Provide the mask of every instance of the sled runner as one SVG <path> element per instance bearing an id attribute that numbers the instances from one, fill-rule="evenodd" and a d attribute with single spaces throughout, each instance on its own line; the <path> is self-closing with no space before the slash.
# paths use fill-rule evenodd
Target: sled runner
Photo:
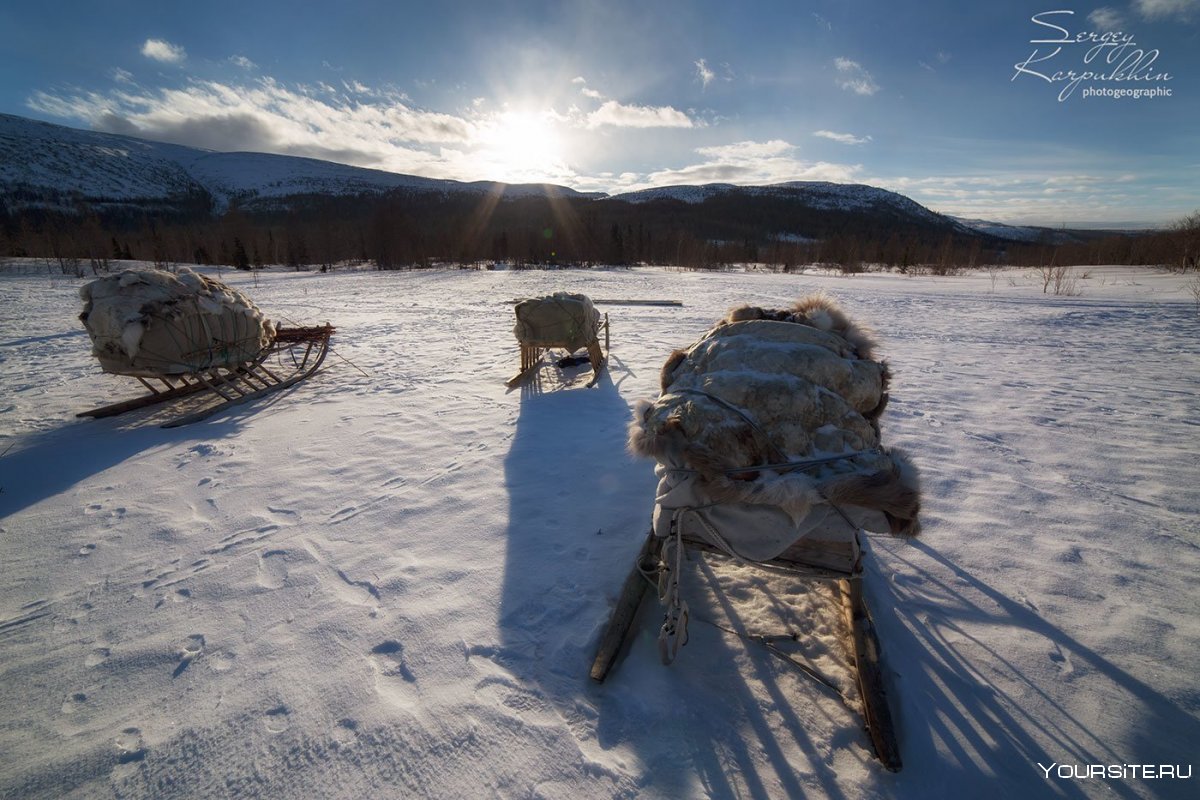
<path id="1" fill-rule="evenodd" d="M 331 324 L 311 327 L 277 328 L 272 343 L 253 359 L 231 366 L 216 366 L 205 370 L 171 375 L 149 376 L 133 375 L 150 393 L 143 396 L 81 412 L 77 416 L 98 418 L 119 415 L 130 411 L 197 395 L 207 394 L 212 402 L 163 424 L 165 428 L 181 426 L 204 419 L 228 407 L 249 401 L 296 384 L 310 376 L 319 369 L 329 350 L 330 337 L 336 330 Z"/>
<path id="2" fill-rule="evenodd" d="M 815 295 L 782 312 L 738 307 L 687 350 L 675 352 L 663 367 L 659 399 L 637 405 L 628 443 L 633 454 L 654 457 L 659 480 L 651 529 L 614 607 L 591 670 L 591 678 L 602 682 L 611 669 L 635 616 L 647 583 L 655 584 L 665 612 L 658 643 L 663 664 L 670 664 L 687 641 L 688 607 L 680 592 L 680 575 L 689 551 L 712 554 L 805 579 L 835 582 L 860 690 L 862 716 L 877 756 L 888 770 L 900 770 L 901 762 L 882 679 L 880 648 L 861 587 L 864 529 L 908 537 L 918 534 L 919 491 L 916 470 L 903 454 L 880 446 L 878 421 L 887 401 L 888 368 L 871 357 L 874 342 L 827 298 Z M 830 689 L 837 688 L 810 668 L 771 646 L 769 637 L 753 637 Z"/>
<path id="3" fill-rule="evenodd" d="M 580 294 L 557 293 L 552 295 L 519 301 L 514 308 L 517 320 L 514 332 L 520 347 L 520 370 L 505 383 L 511 389 L 521 384 L 537 372 L 547 351 L 552 348 L 560 348 L 567 351 L 568 356 L 585 347 L 593 370 L 593 376 L 587 387 L 595 386 L 605 365 L 610 344 L 608 315 L 602 318 L 589 298 Z M 602 331 L 604 338 L 603 351 L 599 340 Z"/>

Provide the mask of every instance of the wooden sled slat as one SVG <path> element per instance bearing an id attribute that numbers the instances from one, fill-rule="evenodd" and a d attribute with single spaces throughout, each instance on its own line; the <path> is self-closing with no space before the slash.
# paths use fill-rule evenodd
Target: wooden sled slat
<path id="1" fill-rule="evenodd" d="M 510 389 L 520 384 L 540 368 L 541 357 L 546 348 L 521 345 L 521 366 L 519 371 L 506 382 L 506 387 Z"/>
<path id="2" fill-rule="evenodd" d="M 598 383 L 607 364 L 607 357 L 610 347 L 609 319 L 606 313 L 603 320 L 598 326 L 595 337 L 586 346 L 588 357 L 593 369 L 593 376 L 585 388 L 592 388 Z M 535 374 L 542 365 L 542 356 L 551 348 L 520 344 L 521 364 L 520 370 L 505 382 L 506 388 L 512 389 L 520 385 Z M 604 335 L 604 345 L 602 350 L 600 344 L 600 334 L 602 330 Z"/>
<path id="3" fill-rule="evenodd" d="M 856 577 L 861 571 L 861 553 L 855 543 L 848 541 L 814 540 L 802 538 L 777 557 L 763 562 L 743 561 L 752 566 L 758 563 L 797 574 L 803 578 L 835 580 Z M 728 553 L 706 541 L 692 536 L 684 536 L 683 541 L 687 548 L 727 558 L 732 558 Z"/>
<path id="4" fill-rule="evenodd" d="M 327 326 L 328 330 L 319 341 L 316 356 L 312 357 L 314 343 L 310 341 L 298 366 L 299 372 L 286 379 L 280 380 L 261 364 L 264 359 L 243 371 L 248 374 L 253 374 L 262 382 L 268 384 L 264 388 L 244 393 L 218 405 L 187 414 L 163 424 L 164 429 L 178 427 L 202 420 L 230 406 L 237 405 L 292 386 L 313 374 L 322 364 L 328 352 L 329 338 L 332 332 L 332 326 Z M 295 342 L 285 342 L 280 350 L 286 350 Z M 230 382 L 234 389 L 241 392 L 236 385 Z"/>

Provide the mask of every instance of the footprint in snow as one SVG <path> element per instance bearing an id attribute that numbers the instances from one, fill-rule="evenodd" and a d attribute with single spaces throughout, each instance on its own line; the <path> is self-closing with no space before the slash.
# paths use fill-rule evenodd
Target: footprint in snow
<path id="1" fill-rule="evenodd" d="M 92 650 L 85 659 L 85 666 L 90 667 L 95 667 L 107 661 L 111 654 L 110 648 L 104 647 L 97 647 Z"/>
<path id="2" fill-rule="evenodd" d="M 288 575 L 287 563 L 288 559 L 288 551 L 280 549 L 270 549 L 260 554 L 258 567 L 257 582 L 262 588 L 275 589 L 282 587 L 285 583 Z"/>
<path id="3" fill-rule="evenodd" d="M 403 645 L 394 640 L 388 640 L 376 646 L 371 650 L 373 662 L 383 675 L 392 676 L 398 676 L 410 683 L 415 682 L 416 678 L 408 667 L 403 654 Z"/>
<path id="4" fill-rule="evenodd" d="M 1067 678 L 1071 676 L 1075 671 L 1069 653 L 1061 649 L 1058 645 L 1054 645 L 1054 650 L 1048 654 L 1049 659 L 1056 664 L 1062 677 Z"/>
<path id="5" fill-rule="evenodd" d="M 180 652 L 180 660 L 171 677 L 177 677 L 185 671 L 197 657 L 201 655 L 204 649 L 205 643 L 205 637 L 200 634 L 195 634 L 188 637 L 181 647 Z"/>
<path id="6" fill-rule="evenodd" d="M 265 711 L 263 718 L 264 726 L 269 733 L 276 734 L 286 731 L 290 726 L 289 719 L 291 711 L 285 704 L 280 704 Z"/>
<path id="7" fill-rule="evenodd" d="M 205 654 L 205 665 L 211 672 L 222 673 L 230 671 L 235 668 L 237 661 L 237 656 L 236 652 L 220 650 Z"/>
<path id="8" fill-rule="evenodd" d="M 67 714 L 73 714 L 87 703 L 88 697 L 84 692 L 75 692 L 68 696 L 63 702 L 61 708 L 62 713 Z"/>
<path id="9" fill-rule="evenodd" d="M 357 741 L 358 735 L 357 731 L 359 724 L 355 719 L 347 718 L 338 721 L 334 728 L 332 736 L 334 746 L 339 748 L 352 746 Z"/>
<path id="10" fill-rule="evenodd" d="M 506 675 L 491 675 L 480 680 L 475 687 L 474 696 L 477 701 L 486 701 L 504 716 L 518 716 L 526 723 L 545 726 L 556 726 L 562 723 L 562 718 L 541 692 L 522 687 L 517 681 Z"/>
<path id="11" fill-rule="evenodd" d="M 182 603 L 191 599 L 191 591 L 187 589 L 177 589 L 170 593 L 159 596 L 153 608 L 158 609 L 164 605 L 169 601 L 176 603 Z"/>
<path id="12" fill-rule="evenodd" d="M 144 740 L 139 729 L 135 727 L 130 727 L 122 730 L 115 740 L 117 764 L 122 765 L 143 761 L 147 752 Z"/>
<path id="13" fill-rule="evenodd" d="M 376 674 L 375 683 L 377 694 L 403 708 L 415 708 L 419 701 L 414 687 L 417 679 L 407 664 L 402 644 L 394 640 L 387 640 L 372 648 L 368 657 Z"/>

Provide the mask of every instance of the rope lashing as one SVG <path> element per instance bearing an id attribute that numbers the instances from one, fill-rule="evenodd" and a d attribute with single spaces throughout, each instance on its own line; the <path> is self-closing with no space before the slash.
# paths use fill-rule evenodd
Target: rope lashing
<path id="1" fill-rule="evenodd" d="M 585 330 L 585 326 L 579 316 L 574 313 L 573 307 L 578 301 L 550 295 L 542 298 L 532 298 L 544 303 L 548 301 L 553 303 L 562 313 L 562 319 L 567 320 L 567 332 L 569 342 L 577 339 L 596 340 L 603 323 L 599 319 L 591 332 Z M 545 323 L 539 325 L 518 316 L 519 322 L 534 333 L 535 338 L 541 339 L 546 332 L 558 329 L 562 325 L 560 321 Z"/>
<path id="2" fill-rule="evenodd" d="M 702 390 L 685 388 L 676 390 L 670 393 L 677 394 L 693 394 L 705 397 L 740 416 L 762 439 L 768 449 L 776 455 L 780 461 L 785 461 L 787 457 L 771 440 L 769 436 L 761 428 L 748 414 L 745 410 L 721 398 Z"/>
<path id="3" fill-rule="evenodd" d="M 856 451 L 849 453 L 774 463 L 732 468 L 722 471 L 726 475 L 733 475 L 750 472 L 761 471 L 767 471 L 786 472 L 807 469 L 838 461 L 851 459 L 866 455 L 877 455 L 882 453 L 882 449 L 876 448 L 866 450 Z M 700 474 L 699 470 L 682 467 L 665 467 L 666 471 L 675 474 Z"/>

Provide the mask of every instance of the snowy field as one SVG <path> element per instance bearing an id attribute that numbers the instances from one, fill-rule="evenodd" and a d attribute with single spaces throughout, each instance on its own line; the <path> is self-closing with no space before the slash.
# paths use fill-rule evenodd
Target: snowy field
<path id="1" fill-rule="evenodd" d="M 951 278 L 621 271 L 223 274 L 275 319 L 339 327 L 327 369 L 298 387 L 183 429 L 159 429 L 162 411 L 79 421 L 74 412 L 137 394 L 133 380 L 101 375 L 79 321 L 78 281 L 11 271 L 0 279 L 0 798 L 336 797 L 671 798 L 1200 797 L 1200 779 L 1150 778 L 1123 765 L 1175 765 L 1192 773 L 1200 754 L 1200 316 L 1183 277 L 1144 270 L 1093 268 L 1078 297 L 1049 297 L 1023 272 Z M 858 717 L 830 692 L 754 643 L 730 634 L 802 634 L 790 649 L 855 696 L 834 606 L 821 588 L 714 561 L 693 561 L 684 583 L 693 611 L 691 641 L 671 668 L 657 663 L 654 598 L 644 603 L 634 642 L 603 686 L 587 678 L 600 631 L 647 528 L 655 484 L 651 464 L 624 455 L 625 428 L 634 400 L 655 395 L 660 364 L 738 302 L 780 306 L 818 287 L 830 291 L 854 317 L 876 327 L 895 374 L 883 441 L 908 449 L 924 473 L 923 535 L 914 543 L 872 538 L 866 587 L 883 643 L 905 770 L 891 775 L 874 760 Z M 518 362 L 509 298 L 561 289 L 605 299 L 682 299 L 683 308 L 612 305 L 612 369 L 596 389 L 584 389 L 589 370 L 546 367 L 526 391 L 503 388 Z M 1117 777 L 1065 778 L 1056 766 L 1119 765 Z"/>

